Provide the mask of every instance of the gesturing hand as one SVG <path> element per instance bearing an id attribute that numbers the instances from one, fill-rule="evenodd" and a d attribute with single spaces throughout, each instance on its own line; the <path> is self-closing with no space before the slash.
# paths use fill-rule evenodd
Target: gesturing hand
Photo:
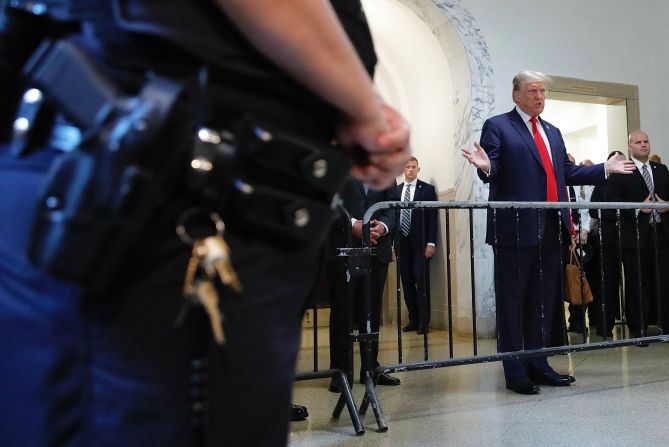
<path id="1" fill-rule="evenodd" d="M 623 155 L 618 154 L 605 162 L 605 168 L 606 174 L 630 174 L 637 168 L 632 160 L 626 160 Z"/>
<path id="2" fill-rule="evenodd" d="M 471 164 L 485 172 L 489 174 L 490 168 L 490 161 L 488 156 L 479 143 L 475 142 L 475 151 L 470 151 L 467 149 L 462 149 L 462 154 Z"/>

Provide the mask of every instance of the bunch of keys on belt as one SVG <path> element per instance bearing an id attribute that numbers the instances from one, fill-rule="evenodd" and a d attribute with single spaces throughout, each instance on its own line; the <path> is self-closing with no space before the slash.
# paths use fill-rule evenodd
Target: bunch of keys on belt
<path id="1" fill-rule="evenodd" d="M 225 336 L 223 326 L 224 319 L 219 303 L 219 296 L 216 285 L 219 281 L 223 286 L 228 287 L 238 293 L 243 289 L 230 260 L 230 249 L 223 236 L 225 226 L 219 215 L 215 213 L 206 214 L 213 224 L 216 230 L 215 234 L 196 239 L 191 236 L 186 228 L 188 221 L 204 214 L 198 210 L 191 210 L 182 215 L 176 230 L 181 240 L 185 243 L 192 246 L 192 253 L 187 268 L 183 288 L 184 297 L 188 300 L 188 304 L 195 303 L 203 306 L 209 318 L 214 339 L 220 345 L 225 344 Z"/>

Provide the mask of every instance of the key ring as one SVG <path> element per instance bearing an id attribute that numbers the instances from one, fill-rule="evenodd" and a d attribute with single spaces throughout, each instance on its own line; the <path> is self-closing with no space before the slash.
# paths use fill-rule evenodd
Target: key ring
<path id="1" fill-rule="evenodd" d="M 219 214 L 215 212 L 207 213 L 198 208 L 192 208 L 181 214 L 177 223 L 176 232 L 181 241 L 188 245 L 194 245 L 195 241 L 187 231 L 186 226 L 195 218 L 204 216 L 209 218 L 214 225 L 217 235 L 222 237 L 225 229 L 225 225 Z"/>

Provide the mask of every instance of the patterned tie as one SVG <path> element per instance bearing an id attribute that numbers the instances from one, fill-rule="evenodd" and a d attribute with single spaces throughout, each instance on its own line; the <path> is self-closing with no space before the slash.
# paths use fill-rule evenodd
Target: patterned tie
<path id="1" fill-rule="evenodd" d="M 407 209 L 402 209 L 401 214 L 400 224 L 401 232 L 405 237 L 409 235 L 411 227 L 411 210 Z M 412 184 L 407 184 L 405 189 L 405 193 L 403 199 L 406 202 L 410 201 L 411 196 L 410 192 Z"/>
<path id="2" fill-rule="evenodd" d="M 369 190 L 369 186 L 367 184 L 363 184 L 363 188 L 365 196 L 367 196 Z"/>
<path id="3" fill-rule="evenodd" d="M 537 117 L 531 117 L 532 129 L 532 133 L 540 156 L 546 173 L 547 201 L 550 202 L 554 202 L 558 201 L 558 198 L 556 180 L 552 163 L 546 146 L 537 126 Z"/>
<path id="4" fill-rule="evenodd" d="M 642 176 L 648 188 L 651 199 L 654 203 L 656 201 L 654 191 L 654 187 L 652 179 L 648 171 L 647 164 L 643 164 L 642 169 Z M 653 210 L 650 220 L 651 223 L 660 222 L 660 217 L 656 210 Z"/>

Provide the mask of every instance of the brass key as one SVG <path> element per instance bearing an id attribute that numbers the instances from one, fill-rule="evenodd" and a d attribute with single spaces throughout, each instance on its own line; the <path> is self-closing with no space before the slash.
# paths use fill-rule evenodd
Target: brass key
<path id="1" fill-rule="evenodd" d="M 222 312 L 219 306 L 219 295 L 215 285 L 220 283 L 231 288 L 237 292 L 241 292 L 241 285 L 237 275 L 230 261 L 230 250 L 222 236 L 224 229 L 224 223 L 217 214 L 213 213 L 207 215 L 215 225 L 217 234 L 196 240 L 189 235 L 186 229 L 186 223 L 189 219 L 202 215 L 199 210 L 191 210 L 183 214 L 177 227 L 177 233 L 184 243 L 192 245 L 192 253 L 189 260 L 184 280 L 183 293 L 187 300 L 186 309 L 192 303 L 197 303 L 203 306 L 209 317 L 213 335 L 216 343 L 223 345 L 225 341 Z M 178 319 L 184 319 L 180 314 Z"/>
<path id="2" fill-rule="evenodd" d="M 199 303 L 203 306 L 209 317 L 213 336 L 217 344 L 222 345 L 225 343 L 225 336 L 223 328 L 223 318 L 219 306 L 219 296 L 213 282 L 207 279 L 201 279 L 193 283 L 194 295 Z"/>
<path id="3" fill-rule="evenodd" d="M 184 293 L 188 293 L 188 288 L 195 278 L 198 268 L 202 267 L 212 281 L 217 275 L 224 286 L 230 287 L 237 293 L 241 292 L 242 286 L 230 259 L 230 249 L 223 237 L 225 226 L 219 215 L 215 213 L 207 214 L 215 226 L 216 234 L 202 239 L 193 240 L 186 230 L 186 221 L 202 213 L 197 210 L 191 210 L 183 214 L 177 227 L 177 233 L 183 242 L 192 245 L 193 250 L 184 285 Z"/>
<path id="4" fill-rule="evenodd" d="M 214 284 L 210 278 L 210 274 L 205 271 L 205 277 L 196 278 L 197 274 L 202 271 L 200 267 L 205 254 L 203 251 L 207 248 L 203 246 L 202 241 L 195 241 L 193 251 L 188 264 L 184 281 L 183 292 L 186 302 L 183 309 L 177 318 L 177 325 L 182 324 L 188 309 L 194 304 L 199 304 L 204 308 L 209 318 L 213 336 L 216 342 L 220 345 L 225 344 L 225 338 L 223 328 L 223 319 L 221 311 L 219 307 L 219 296 Z"/>
<path id="5" fill-rule="evenodd" d="M 234 269 L 230 260 L 230 249 L 220 233 L 214 236 L 210 236 L 195 242 L 193 250 L 200 258 L 200 264 L 212 280 L 217 274 L 223 284 L 232 288 L 236 292 L 240 294 L 242 287 L 236 272 Z"/>

